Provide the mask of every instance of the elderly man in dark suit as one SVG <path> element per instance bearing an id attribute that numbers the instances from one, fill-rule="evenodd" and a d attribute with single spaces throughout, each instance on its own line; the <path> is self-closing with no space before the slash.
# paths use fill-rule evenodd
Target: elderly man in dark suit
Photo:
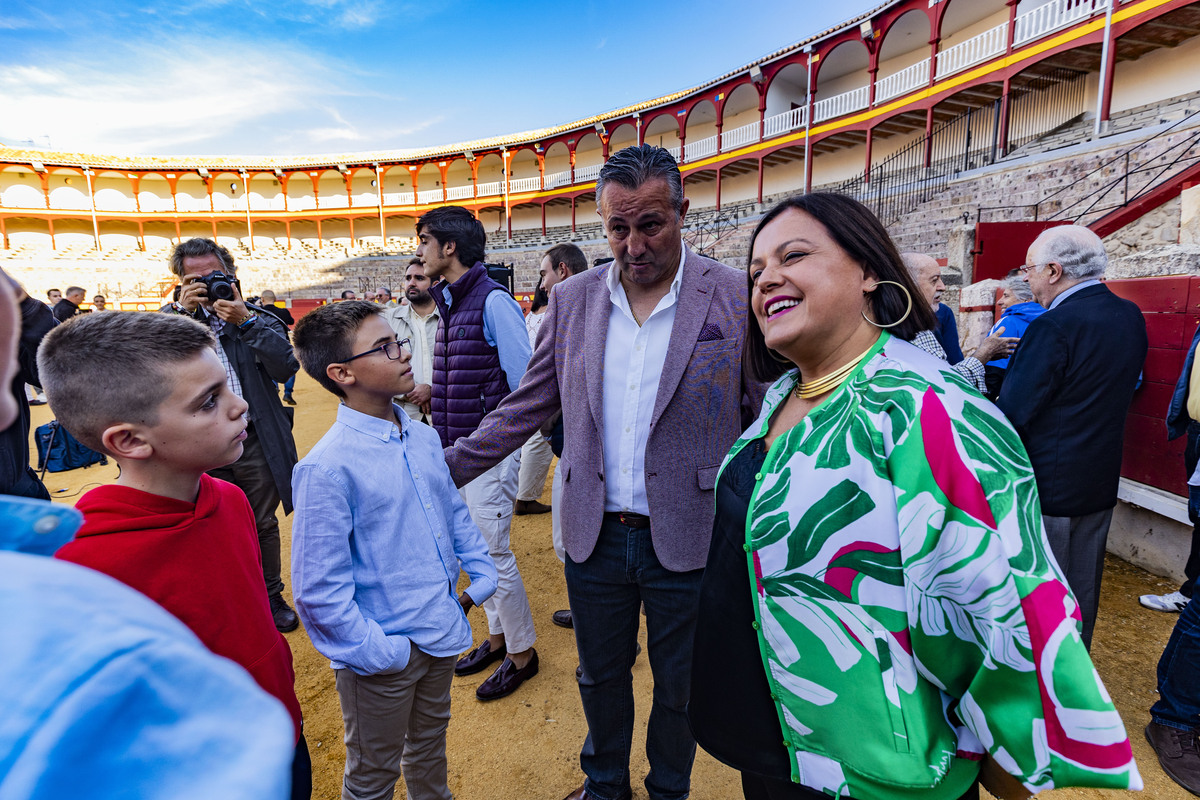
<path id="1" fill-rule="evenodd" d="M 1069 225 L 1046 229 L 1028 249 L 1026 265 L 1020 268 L 1038 303 L 1048 311 L 1030 323 L 1013 358 L 997 403 L 1020 434 L 1034 468 L 1048 542 L 1081 608 L 1083 641 L 1090 646 L 1098 605 L 1106 541 L 1118 490 L 1125 419 L 1148 348 L 1145 321 L 1137 305 L 1117 297 L 1100 282 L 1108 262 L 1103 244 L 1096 234 L 1082 226 Z"/>
<path id="2" fill-rule="evenodd" d="M 629 759 L 633 725 L 632 667 L 636 653 L 640 606 L 644 603 L 650 663 L 655 684 L 647 737 L 648 775 L 644 783 L 652 800 L 687 797 L 695 748 L 684 711 L 689 694 L 691 652 L 699 587 L 713 524 L 713 488 L 720 462 L 742 429 L 741 407 L 762 392 L 744 388 L 739 364 L 747 314 L 746 279 L 738 271 L 692 253 L 681 242 L 681 226 L 687 207 L 676 162 L 664 149 L 643 145 L 616 152 L 601 170 L 597 186 L 598 208 L 615 262 L 563 280 L 553 291 L 536 349 L 521 384 L 472 434 L 445 451 L 455 481 L 462 485 L 522 445 L 555 412 L 562 409 L 565 447 L 558 469 L 563 475 L 562 512 L 567 584 L 581 667 L 580 692 L 589 732 L 580 756 L 586 781 L 568 797 L 613 800 L 631 797 Z"/>

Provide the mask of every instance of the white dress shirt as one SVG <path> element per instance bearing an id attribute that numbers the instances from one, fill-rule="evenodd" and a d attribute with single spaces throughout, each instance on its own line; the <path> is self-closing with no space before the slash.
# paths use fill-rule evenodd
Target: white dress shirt
<path id="1" fill-rule="evenodd" d="M 604 360 L 603 402 L 605 494 L 605 511 L 623 511 L 650 515 L 645 487 L 645 451 L 659 384 L 668 348 L 678 300 L 686 250 L 681 246 L 680 264 L 669 289 L 646 320 L 639 326 L 633 315 L 615 263 L 610 265 L 606 278 L 611 304 Z"/>

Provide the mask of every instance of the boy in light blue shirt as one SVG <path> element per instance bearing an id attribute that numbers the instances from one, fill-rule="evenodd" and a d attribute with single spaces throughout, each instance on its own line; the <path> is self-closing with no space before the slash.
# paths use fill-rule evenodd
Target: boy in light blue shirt
<path id="1" fill-rule="evenodd" d="M 343 400 L 335 424 L 293 471 L 295 515 L 292 550 L 293 587 L 297 610 L 316 649 L 331 660 L 345 724 L 347 756 L 342 795 L 343 799 L 390 797 L 402 769 L 410 800 L 449 800 L 445 746 L 455 657 L 472 644 L 466 612 L 493 595 L 498 577 L 485 543 L 451 479 L 436 431 L 412 420 L 391 399 L 413 389 L 409 353 L 383 318 L 381 306 L 363 301 L 348 301 L 320 307 L 301 318 L 293 332 L 296 354 L 306 372 Z M 472 580 L 466 590 L 456 595 L 460 566 Z"/>

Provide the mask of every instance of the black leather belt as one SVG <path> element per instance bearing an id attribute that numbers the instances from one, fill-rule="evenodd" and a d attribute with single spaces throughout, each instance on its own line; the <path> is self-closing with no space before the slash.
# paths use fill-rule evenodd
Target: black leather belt
<path id="1" fill-rule="evenodd" d="M 648 516 L 630 512 L 606 512 L 605 517 L 609 520 L 614 520 L 627 527 L 637 529 L 643 529 L 650 528 L 650 519 Z"/>

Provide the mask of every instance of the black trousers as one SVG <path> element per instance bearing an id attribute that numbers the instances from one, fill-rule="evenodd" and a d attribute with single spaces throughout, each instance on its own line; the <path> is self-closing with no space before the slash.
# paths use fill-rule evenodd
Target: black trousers
<path id="1" fill-rule="evenodd" d="M 208 471 L 211 476 L 234 484 L 242 490 L 250 504 L 255 518 L 261 556 L 264 581 L 268 596 L 279 594 L 284 588 L 281 576 L 281 554 L 280 533 L 276 513 L 281 501 L 260 440 L 251 424 L 247 429 L 247 435 L 242 456 L 234 464 Z"/>

